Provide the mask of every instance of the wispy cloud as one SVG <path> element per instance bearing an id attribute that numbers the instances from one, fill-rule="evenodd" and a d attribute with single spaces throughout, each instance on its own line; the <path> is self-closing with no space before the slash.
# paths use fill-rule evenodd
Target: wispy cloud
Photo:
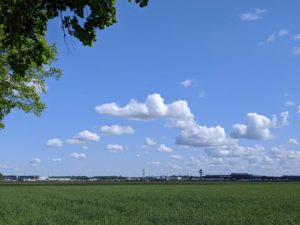
<path id="1" fill-rule="evenodd" d="M 171 154 L 170 158 L 175 160 L 179 160 L 183 158 L 182 157 L 181 155 L 174 155 L 176 154 L 172 155 Z"/>
<path id="2" fill-rule="evenodd" d="M 281 30 L 274 32 L 268 36 L 268 38 L 264 41 L 260 43 L 260 45 L 269 44 L 280 38 L 287 36 L 290 33 L 285 29 L 281 29 Z"/>
<path id="3" fill-rule="evenodd" d="M 255 21 L 261 19 L 263 14 L 264 14 L 268 11 L 265 9 L 256 8 L 256 9 L 249 11 L 245 13 L 243 13 L 240 15 L 240 19 L 243 21 Z"/>
<path id="4" fill-rule="evenodd" d="M 295 35 L 294 38 L 296 40 L 300 40 L 300 33 L 299 33 Z"/>
<path id="5" fill-rule="evenodd" d="M 60 158 L 52 158 L 52 161 L 57 162 L 61 162 L 63 160 Z"/>
<path id="6" fill-rule="evenodd" d="M 160 165 L 160 162 L 158 161 L 153 161 L 149 164 L 156 165 Z"/>
<path id="7" fill-rule="evenodd" d="M 294 55 L 300 55 L 300 47 L 296 47 L 292 50 L 291 54 Z"/>
<path id="8" fill-rule="evenodd" d="M 285 103 L 285 106 L 291 107 L 296 105 L 295 104 L 293 101 L 288 101 Z"/>
<path id="9" fill-rule="evenodd" d="M 70 138 L 72 139 L 67 139 L 66 142 L 67 144 L 74 145 L 76 144 L 81 145 L 86 143 L 87 142 L 74 138 Z"/>
<path id="10" fill-rule="evenodd" d="M 124 149 L 125 148 L 121 145 L 117 144 L 110 144 L 106 145 L 106 150 L 112 153 L 118 153 L 123 151 Z"/>
<path id="11" fill-rule="evenodd" d="M 37 166 L 41 163 L 41 159 L 37 158 L 35 158 L 30 161 L 31 165 L 36 166 Z"/>
<path id="12" fill-rule="evenodd" d="M 289 112 L 288 111 L 284 111 L 286 112 L 282 112 L 280 115 L 281 119 L 281 124 L 278 126 L 287 126 L 288 124 Z"/>
<path id="13" fill-rule="evenodd" d="M 9 167 L 9 166 L 5 164 L 1 164 L 0 162 L 0 169 L 8 169 Z"/>
<path id="14" fill-rule="evenodd" d="M 199 94 L 199 98 L 205 98 L 206 95 L 204 91 L 201 91 Z"/>
<path id="15" fill-rule="evenodd" d="M 85 153 L 81 153 L 73 152 L 75 153 L 71 153 L 70 156 L 72 158 L 77 159 L 81 159 L 86 157 Z"/>

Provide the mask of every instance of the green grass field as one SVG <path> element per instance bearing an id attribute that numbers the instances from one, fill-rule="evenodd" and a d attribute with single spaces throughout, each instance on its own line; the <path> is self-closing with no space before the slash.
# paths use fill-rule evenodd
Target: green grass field
<path id="1" fill-rule="evenodd" d="M 90 225 L 99 224 L 115 225 L 119 224 L 134 225 L 195 225 L 199 224 L 210 225 L 300 225 L 300 183 L 258 183 L 254 184 L 244 183 L 224 183 L 220 184 L 157 184 L 83 185 L 0 185 L 0 225 Z"/>

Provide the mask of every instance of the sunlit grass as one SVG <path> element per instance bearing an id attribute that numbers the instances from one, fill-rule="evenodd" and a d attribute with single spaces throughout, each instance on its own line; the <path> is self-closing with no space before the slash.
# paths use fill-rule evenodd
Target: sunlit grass
<path id="1" fill-rule="evenodd" d="M 288 183 L 248 184 L 230 183 L 226 184 L 172 184 L 118 185 L 0 185 L 0 225 L 71 225 L 76 224 L 87 225 L 102 224 L 113 225 L 117 224 L 136 225 L 152 224 L 175 225 L 217 224 L 222 225 L 268 225 L 272 224 L 277 225 L 300 225 L 300 183 Z"/>

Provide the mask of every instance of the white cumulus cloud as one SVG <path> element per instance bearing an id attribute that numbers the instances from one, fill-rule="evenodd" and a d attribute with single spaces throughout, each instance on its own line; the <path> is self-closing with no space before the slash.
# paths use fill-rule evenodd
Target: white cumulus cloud
<path id="1" fill-rule="evenodd" d="M 271 152 L 273 155 L 273 157 L 278 159 L 285 160 L 296 160 L 299 164 L 300 156 L 300 151 L 298 151 L 290 150 L 283 146 L 279 146 L 272 148 Z"/>
<path id="2" fill-rule="evenodd" d="M 233 130 L 231 134 L 232 137 L 235 138 L 256 139 L 261 139 L 266 140 L 272 138 L 272 135 L 270 129 L 274 127 L 274 121 L 270 120 L 270 119 L 263 115 L 260 115 L 256 113 L 248 113 L 247 116 L 247 123 L 245 124 L 237 124 L 233 125 Z"/>
<path id="3" fill-rule="evenodd" d="M 184 146 L 201 147 L 215 146 L 219 146 L 229 144 L 230 140 L 228 139 L 224 128 L 220 126 L 212 127 L 201 126 L 197 124 L 193 124 L 193 125 L 181 131 L 181 133 L 176 139 L 176 144 Z"/>
<path id="4" fill-rule="evenodd" d="M 133 134 L 135 131 L 132 127 L 128 126 L 112 125 L 110 126 L 102 126 L 100 129 L 102 134 L 109 135 L 118 135 L 129 134 Z"/>
<path id="5" fill-rule="evenodd" d="M 212 148 L 207 148 L 205 151 L 209 156 L 217 158 L 236 158 L 249 157 L 253 156 L 258 155 L 264 151 L 265 149 L 263 146 L 259 145 L 255 145 L 254 147 L 242 146 L 236 143 L 236 144 L 228 146 L 220 146 Z"/>
<path id="6" fill-rule="evenodd" d="M 106 145 L 106 150 L 112 153 L 116 153 L 121 152 L 125 149 L 124 148 L 122 145 L 114 144 L 110 144 Z"/>
<path id="7" fill-rule="evenodd" d="M 157 144 L 155 140 L 155 139 L 148 137 L 146 137 L 145 140 L 144 144 L 140 146 L 143 148 L 148 148 L 153 146 Z"/>
<path id="8" fill-rule="evenodd" d="M 37 158 L 35 158 L 30 161 L 30 162 L 33 166 L 37 166 L 41 163 L 41 159 Z"/>
<path id="9" fill-rule="evenodd" d="M 139 102 L 133 99 L 129 101 L 129 103 L 123 107 L 120 106 L 116 103 L 109 103 L 101 105 L 96 106 L 96 112 L 100 114 L 104 114 L 119 117 L 123 117 L 128 119 L 139 120 L 150 120 L 162 118 L 165 118 L 170 120 L 181 121 L 193 120 L 193 114 L 191 113 L 186 101 L 179 100 L 170 104 L 165 104 L 163 98 L 158 94 L 153 94 L 148 96 L 145 102 Z"/>
<path id="10" fill-rule="evenodd" d="M 99 142 L 100 140 L 100 136 L 98 134 L 91 132 L 87 130 L 85 130 L 80 132 L 79 131 L 78 135 L 76 135 L 74 139 L 80 140 L 84 142 L 85 141 L 95 142 Z"/>
<path id="11" fill-rule="evenodd" d="M 62 147 L 63 145 L 63 141 L 57 138 L 52 138 L 54 139 L 49 139 L 46 144 L 46 146 L 51 147 Z"/>
<path id="12" fill-rule="evenodd" d="M 185 80 L 181 82 L 181 85 L 186 88 L 192 85 L 193 81 L 194 80 Z"/>
<path id="13" fill-rule="evenodd" d="M 156 145 L 156 142 L 153 138 L 147 137 L 145 139 L 145 144 L 151 146 Z"/>
<path id="14" fill-rule="evenodd" d="M 299 145 L 299 144 L 297 140 L 298 139 L 293 138 L 289 138 L 288 140 L 288 144 L 295 145 Z"/>
<path id="15" fill-rule="evenodd" d="M 165 152 L 165 153 L 169 153 L 173 152 L 172 148 L 169 147 L 163 144 L 160 144 L 159 148 L 158 146 L 158 151 Z"/>
<path id="16" fill-rule="evenodd" d="M 164 119 L 167 121 L 166 126 L 170 128 L 177 128 L 181 130 L 181 134 L 176 139 L 176 143 L 180 145 L 198 147 L 213 146 L 217 145 L 228 144 L 228 142 L 225 131 L 221 126 L 211 127 L 202 126 L 197 124 L 187 102 L 183 100 L 179 100 L 169 104 L 165 103 L 163 98 L 158 94 L 153 94 L 148 96 L 145 102 L 139 102 L 135 100 L 130 100 L 128 104 L 122 107 L 115 103 L 110 103 L 96 106 L 96 112 L 103 114 L 137 120 L 145 120 Z"/>

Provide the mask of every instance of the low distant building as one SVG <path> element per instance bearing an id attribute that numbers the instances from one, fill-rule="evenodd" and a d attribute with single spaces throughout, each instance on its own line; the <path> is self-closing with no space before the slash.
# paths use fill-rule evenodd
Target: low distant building
<path id="1" fill-rule="evenodd" d="M 6 175 L 8 176 L 4 176 L 4 181 L 10 182 L 17 181 L 18 180 L 18 176 L 12 175 Z"/>
<path id="2" fill-rule="evenodd" d="M 31 176 L 26 175 L 28 176 L 9 175 L 6 175 L 8 176 L 4 176 L 4 180 L 10 182 L 19 181 L 23 182 L 24 181 L 37 181 L 39 180 L 39 176 L 35 175 L 33 176 L 29 175 Z"/>
<path id="3" fill-rule="evenodd" d="M 48 177 L 47 181 L 58 182 L 68 182 L 72 181 L 72 178 L 70 177 Z"/>
<path id="4" fill-rule="evenodd" d="M 252 174 L 244 173 L 231 173 L 231 180 L 234 181 L 249 181 L 251 180 L 253 176 Z"/>
<path id="5" fill-rule="evenodd" d="M 229 175 L 207 175 L 202 177 L 203 181 L 218 182 L 230 181 L 231 180 L 231 176 Z"/>
<path id="6" fill-rule="evenodd" d="M 38 181 L 39 180 L 39 176 L 33 175 L 35 176 L 18 176 L 18 181 Z"/>

